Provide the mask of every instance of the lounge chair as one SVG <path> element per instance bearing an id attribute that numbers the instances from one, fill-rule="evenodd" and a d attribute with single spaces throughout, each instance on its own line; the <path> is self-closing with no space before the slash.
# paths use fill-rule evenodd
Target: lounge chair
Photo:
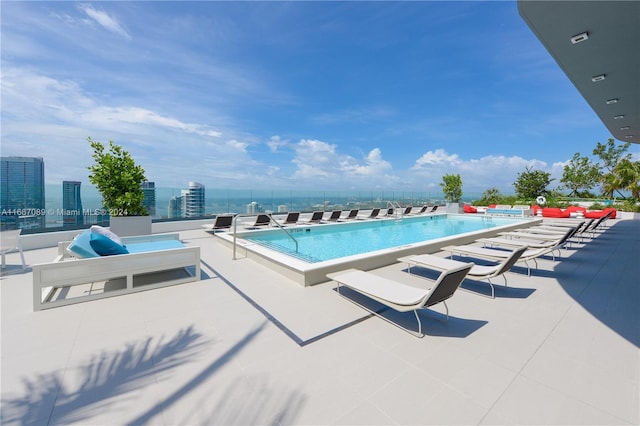
<path id="1" fill-rule="evenodd" d="M 289 212 L 286 217 L 284 221 L 283 220 L 282 225 L 293 225 L 297 224 L 299 219 L 300 213 L 298 212 Z"/>
<path id="2" fill-rule="evenodd" d="M 405 208 L 402 213 L 403 216 L 411 214 L 412 208 L 414 207 L 410 206 L 409 206 L 405 207 Z"/>
<path id="3" fill-rule="evenodd" d="M 449 251 L 451 255 L 456 254 L 467 255 L 471 257 L 477 257 L 497 261 L 502 261 L 513 255 L 513 247 L 503 249 L 482 247 L 470 245 L 462 245 L 460 246 L 447 246 L 442 248 L 443 251 Z M 559 244 L 555 244 L 551 247 L 533 248 L 527 248 L 518 259 L 518 262 L 522 261 L 526 264 L 529 277 L 531 274 L 531 269 L 528 262 L 532 259 L 537 269 L 537 258 L 550 253 L 554 262 L 556 257 L 553 252 L 564 242 L 560 240 Z"/>
<path id="4" fill-rule="evenodd" d="M 427 212 L 428 207 L 427 205 L 423 205 L 419 211 L 414 213 L 412 213 L 418 215 L 423 214 Z"/>
<path id="5" fill-rule="evenodd" d="M 445 301 L 453 295 L 473 265 L 472 263 L 454 262 L 452 267 L 442 272 L 429 289 L 416 288 L 399 282 L 378 276 L 373 273 L 352 269 L 329 274 L 326 276 L 338 284 L 337 290 L 340 295 L 340 285 L 345 286 L 374 300 L 399 312 L 406 312 L 413 311 L 418 323 L 418 332 L 416 333 L 395 323 L 391 323 L 417 337 L 424 337 L 422 330 L 422 325 L 417 311 L 442 302 L 445 306 L 447 320 L 449 312 Z M 368 311 L 388 321 L 377 312 L 368 309 L 362 305 L 354 302 Z"/>
<path id="6" fill-rule="evenodd" d="M 9 230 L 0 232 L 0 241 L 1 263 L 1 267 L 3 270 L 6 266 L 6 262 L 5 255 L 12 252 L 19 252 L 21 258 L 22 264 L 22 268 L 23 270 L 27 269 L 24 256 L 21 246 L 20 241 L 21 228 L 16 230 Z"/>
<path id="7" fill-rule="evenodd" d="M 383 213 L 383 217 L 389 217 L 394 216 L 395 212 L 394 208 L 388 208 L 384 214 Z"/>
<path id="8" fill-rule="evenodd" d="M 373 208 L 368 216 L 359 216 L 355 219 L 364 220 L 373 219 L 377 218 L 380 212 L 380 208 Z"/>
<path id="9" fill-rule="evenodd" d="M 256 217 L 255 222 L 249 227 L 247 227 L 247 229 L 256 228 L 267 226 L 271 223 L 271 219 L 269 215 L 265 214 L 258 214 Z"/>
<path id="10" fill-rule="evenodd" d="M 309 224 L 317 224 L 322 223 L 323 218 L 324 214 L 324 211 L 314 211 L 312 214 L 311 218 L 305 223 Z"/>
<path id="11" fill-rule="evenodd" d="M 537 233 L 533 232 L 502 232 L 498 234 L 504 237 L 509 237 L 515 239 L 519 239 L 548 242 L 554 242 L 555 247 L 566 246 L 569 244 L 569 240 L 576 234 L 583 224 L 580 225 L 572 228 L 567 228 L 563 231 L 557 232 L 541 232 Z"/>
<path id="12" fill-rule="evenodd" d="M 74 241 L 58 243 L 58 256 L 50 263 L 33 265 L 33 307 L 34 311 L 146 290 L 200 280 L 200 247 L 185 247 L 179 239 L 179 234 L 161 234 L 122 238 L 122 242 L 128 254 L 104 255 L 97 253 L 90 230 L 85 230 Z M 75 286 L 84 285 L 88 288 L 83 289 L 77 297 L 71 297 Z M 96 240 L 102 245 L 109 239 L 105 237 Z M 98 287 L 104 281 L 104 292 Z"/>
<path id="13" fill-rule="evenodd" d="M 516 263 L 523 253 L 528 249 L 526 245 L 512 251 L 510 256 L 502 260 L 491 265 L 479 265 L 474 263 L 473 267 L 468 272 L 467 277 L 478 279 L 486 279 L 491 289 L 491 298 L 495 298 L 495 290 L 491 278 L 503 275 L 505 288 L 507 285 L 507 279 L 504 273 L 510 270 L 512 266 Z M 397 261 L 406 262 L 409 266 L 409 273 L 411 273 L 411 266 L 417 266 L 429 268 L 433 266 L 435 256 L 429 255 L 413 255 L 400 258 Z"/>
<path id="14" fill-rule="evenodd" d="M 342 210 L 333 210 L 328 220 L 329 221 L 335 222 L 339 221 L 342 213 Z"/>
<path id="15" fill-rule="evenodd" d="M 217 215 L 214 222 L 212 229 L 213 231 L 227 229 L 231 227 L 233 221 L 234 215 Z"/>
<path id="16" fill-rule="evenodd" d="M 434 212 L 438 209 L 438 205 L 434 205 L 429 213 L 433 213 Z"/>
<path id="17" fill-rule="evenodd" d="M 359 211 L 359 209 L 351 209 L 345 219 L 350 220 L 356 219 L 358 215 Z"/>

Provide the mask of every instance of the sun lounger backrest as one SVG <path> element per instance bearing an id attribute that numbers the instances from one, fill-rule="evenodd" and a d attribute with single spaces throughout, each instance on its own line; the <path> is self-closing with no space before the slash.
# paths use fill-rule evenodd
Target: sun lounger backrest
<path id="1" fill-rule="evenodd" d="M 324 212 L 322 211 L 314 211 L 310 220 L 312 222 L 321 221 L 323 218 Z"/>
<path id="2" fill-rule="evenodd" d="M 300 213 L 298 212 L 289 212 L 284 222 L 286 224 L 296 223 L 298 222 Z"/>
<path id="3" fill-rule="evenodd" d="M 513 251 L 513 253 L 511 256 L 501 263 L 500 268 L 493 274 L 496 276 L 500 275 L 505 272 L 509 271 L 511 268 L 520 258 L 528 248 L 528 246 L 523 246 Z"/>
<path id="4" fill-rule="evenodd" d="M 380 208 L 374 208 L 371 212 L 369 216 L 370 218 L 374 218 L 377 217 L 380 211 Z"/>
<path id="5" fill-rule="evenodd" d="M 256 219 L 254 226 L 268 225 L 270 222 L 270 218 L 268 215 L 264 214 L 259 214 Z"/>
<path id="6" fill-rule="evenodd" d="M 220 215 L 216 216 L 215 221 L 213 227 L 215 229 L 227 228 L 231 227 L 233 219 L 233 215 Z"/>
<path id="7" fill-rule="evenodd" d="M 473 262 L 463 266 L 442 272 L 433 287 L 424 305 L 426 307 L 431 306 L 444 301 L 452 297 L 455 292 L 464 279 L 467 274 L 473 266 Z"/>
<path id="8" fill-rule="evenodd" d="M 329 220 L 336 220 L 340 218 L 342 211 L 340 210 L 334 210 L 331 214 Z"/>

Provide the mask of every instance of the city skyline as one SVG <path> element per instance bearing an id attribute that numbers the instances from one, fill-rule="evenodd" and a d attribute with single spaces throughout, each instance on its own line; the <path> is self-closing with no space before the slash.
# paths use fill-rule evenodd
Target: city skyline
<path id="1" fill-rule="evenodd" d="M 516 176 L 528 167 L 550 172 L 557 188 L 564 164 L 577 152 L 589 156 L 597 142 L 605 142 L 611 135 L 520 17 L 515 2 L 189 2 L 111 2 L 89 3 L 45 2 L 3 2 L 2 25 L 2 154 L 8 156 L 36 152 L 45 159 L 47 184 L 69 179 L 87 184 L 91 153 L 86 137 L 122 145 L 145 170 L 147 179 L 162 187 L 181 187 L 191 179 L 216 189 L 314 189 L 439 191 L 442 174 L 460 173 L 464 191 L 476 193 L 492 187 L 511 194 Z M 630 152 L 639 159 L 638 146 L 632 145 Z"/>

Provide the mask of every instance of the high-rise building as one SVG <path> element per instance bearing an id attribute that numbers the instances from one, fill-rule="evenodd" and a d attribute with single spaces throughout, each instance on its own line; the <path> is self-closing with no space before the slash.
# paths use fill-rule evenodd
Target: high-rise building
<path id="1" fill-rule="evenodd" d="M 63 226 L 75 226 L 84 224 L 84 218 L 81 197 L 81 182 L 77 181 L 63 181 Z"/>
<path id="2" fill-rule="evenodd" d="M 45 190 L 44 181 L 44 163 L 42 158 L 36 157 L 1 156 L 0 161 L 0 201 L 1 219 L 0 223 L 2 229 L 28 228 L 44 228 L 46 224 Z"/>
<path id="3" fill-rule="evenodd" d="M 179 218 L 183 216 L 182 212 L 183 202 L 183 196 L 182 195 L 178 196 L 172 196 L 169 202 L 167 217 L 171 219 L 174 218 Z"/>
<path id="4" fill-rule="evenodd" d="M 203 216 L 205 211 L 205 186 L 197 182 L 189 182 L 189 188 L 186 192 L 185 201 L 185 206 L 184 213 L 185 217 L 196 217 Z"/>
<path id="5" fill-rule="evenodd" d="M 147 212 L 151 216 L 156 216 L 156 198 L 155 183 L 153 182 L 145 181 L 140 184 L 144 194 L 143 205 Z"/>
<path id="6" fill-rule="evenodd" d="M 259 203 L 258 203 L 254 201 L 246 205 L 246 213 L 249 214 L 256 214 L 260 212 L 261 212 L 262 209 Z"/>

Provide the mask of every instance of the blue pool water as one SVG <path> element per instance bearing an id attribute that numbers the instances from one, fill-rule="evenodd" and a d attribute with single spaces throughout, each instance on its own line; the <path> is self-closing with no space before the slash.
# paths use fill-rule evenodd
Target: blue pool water
<path id="1" fill-rule="evenodd" d="M 286 228 L 298 242 L 298 252 L 295 251 L 295 243 L 280 230 L 266 231 L 254 234 L 246 239 L 309 262 L 313 263 L 426 241 L 520 222 L 522 220 L 481 216 L 459 216 L 438 215 L 434 216 L 425 216 L 407 217 L 400 221 L 389 220 L 359 221 L 325 226 L 319 225 Z"/>

